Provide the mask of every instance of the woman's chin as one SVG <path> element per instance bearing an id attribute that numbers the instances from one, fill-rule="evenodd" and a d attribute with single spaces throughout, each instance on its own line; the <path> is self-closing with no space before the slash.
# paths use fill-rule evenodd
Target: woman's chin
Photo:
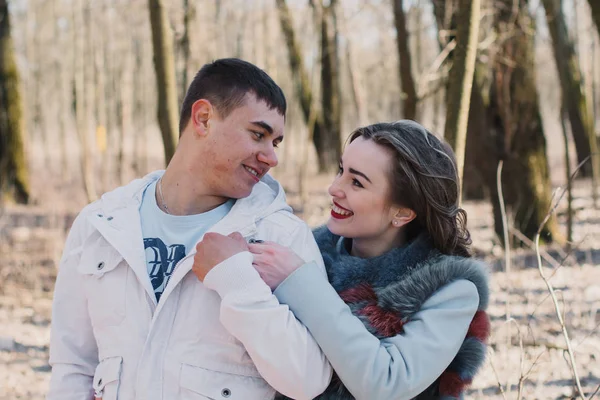
<path id="1" fill-rule="evenodd" d="M 330 216 L 326 224 L 327 227 L 332 234 L 339 236 L 344 236 L 344 234 L 343 229 L 339 229 L 341 228 L 337 222 L 335 218 Z"/>

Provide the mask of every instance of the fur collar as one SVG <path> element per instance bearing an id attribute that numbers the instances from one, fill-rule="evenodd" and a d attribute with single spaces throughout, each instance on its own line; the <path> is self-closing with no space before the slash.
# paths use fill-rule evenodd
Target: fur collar
<path id="1" fill-rule="evenodd" d="M 377 257 L 369 258 L 361 258 L 350 255 L 348 249 L 350 243 L 348 239 L 332 234 L 325 225 L 314 231 L 316 241 L 321 251 L 327 271 L 330 283 L 339 293 L 359 283 L 367 283 L 376 288 L 387 286 L 402 279 L 407 273 L 420 268 L 423 263 L 441 255 L 433 246 L 429 237 L 423 234 L 401 247 L 393 249 Z"/>

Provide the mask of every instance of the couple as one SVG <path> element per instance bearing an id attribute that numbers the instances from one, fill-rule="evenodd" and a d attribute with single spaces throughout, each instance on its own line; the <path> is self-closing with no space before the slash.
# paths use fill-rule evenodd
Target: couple
<path id="1" fill-rule="evenodd" d="M 307 399 L 458 399 L 484 361 L 489 324 L 485 310 L 489 299 L 485 267 L 470 258 L 466 214 L 458 205 L 459 186 L 452 149 L 413 121 L 381 123 L 357 129 L 350 138 L 329 193 L 332 197 L 331 218 L 313 234 L 286 203 L 282 187 L 266 173 L 277 164 L 276 148 L 283 139 L 286 105 L 284 94 L 265 72 L 240 59 L 221 59 L 202 67 L 191 84 L 181 107 L 179 146 L 165 172 L 156 172 L 106 194 L 78 214 L 67 240 L 54 293 L 50 355 L 52 374 L 48 400 L 159 400 L 227 399 L 260 400 L 278 398 Z"/>

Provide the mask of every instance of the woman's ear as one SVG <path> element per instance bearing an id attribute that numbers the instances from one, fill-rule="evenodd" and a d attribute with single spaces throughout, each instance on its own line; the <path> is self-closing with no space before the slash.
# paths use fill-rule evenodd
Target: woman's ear
<path id="1" fill-rule="evenodd" d="M 396 209 L 392 219 L 392 224 L 395 228 L 399 228 L 406 225 L 416 218 L 416 214 L 414 210 L 405 207 L 401 207 Z"/>
<path id="2" fill-rule="evenodd" d="M 200 136 L 205 136 L 209 134 L 210 128 L 210 120 L 214 115 L 214 108 L 210 102 L 205 99 L 199 99 L 192 105 L 191 114 L 191 119 L 194 129 L 195 133 Z"/>

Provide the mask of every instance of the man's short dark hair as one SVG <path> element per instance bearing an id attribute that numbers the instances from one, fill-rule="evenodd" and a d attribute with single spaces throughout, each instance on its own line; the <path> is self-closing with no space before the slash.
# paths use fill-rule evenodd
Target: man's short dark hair
<path id="1" fill-rule="evenodd" d="M 226 58 L 214 61 L 203 66 L 196 75 L 189 87 L 182 104 L 180 116 L 179 131 L 181 135 L 191 117 L 192 106 L 198 99 L 208 99 L 215 108 L 221 118 L 225 118 L 235 109 L 243 105 L 247 94 L 252 92 L 258 100 L 262 100 L 272 109 L 276 109 L 281 115 L 285 116 L 287 106 L 285 97 L 281 89 L 266 72 L 248 62 L 234 58 Z"/>

